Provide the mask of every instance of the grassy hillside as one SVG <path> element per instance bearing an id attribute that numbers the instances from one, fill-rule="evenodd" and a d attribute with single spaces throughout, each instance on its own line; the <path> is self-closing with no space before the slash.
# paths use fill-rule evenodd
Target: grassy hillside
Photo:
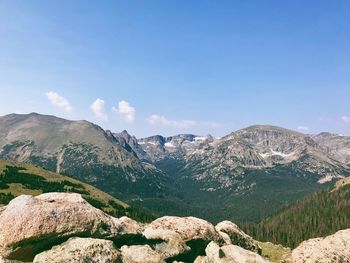
<path id="1" fill-rule="evenodd" d="M 302 241 L 310 238 L 324 236 L 331 234 L 341 229 L 350 228 L 350 177 L 337 182 L 333 187 L 312 194 L 279 211 L 277 214 L 264 220 L 258 224 L 248 224 L 242 226 L 244 230 L 258 240 L 266 241 L 270 241 L 274 243 L 279 243 L 294 248 Z"/>
<path id="2" fill-rule="evenodd" d="M 5 205 L 13 198 L 22 194 L 37 195 L 48 192 L 70 192 L 79 193 L 91 204 L 96 207 L 101 209 L 110 215 L 118 217 L 126 215 L 140 221 L 149 221 L 153 219 L 153 215 L 140 209 L 134 208 L 104 192 L 103 192 L 92 186 L 69 177 L 54 173 L 31 165 L 10 161 L 0 160 L 0 206 Z"/>

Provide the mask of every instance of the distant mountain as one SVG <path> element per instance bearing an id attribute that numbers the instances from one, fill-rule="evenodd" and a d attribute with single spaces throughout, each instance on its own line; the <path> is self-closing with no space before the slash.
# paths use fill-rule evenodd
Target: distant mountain
<path id="1" fill-rule="evenodd" d="M 158 135 L 140 139 L 137 142 L 142 148 L 146 154 L 145 157 L 148 161 L 155 162 L 160 161 L 164 159 L 183 159 L 186 154 L 193 153 L 195 150 L 200 149 L 204 145 L 208 143 L 212 143 L 215 139 L 211 135 L 203 136 L 198 136 L 191 134 L 181 134 L 175 136 L 165 137 Z"/>
<path id="2" fill-rule="evenodd" d="M 20 195 L 38 195 L 49 192 L 62 192 L 79 193 L 91 204 L 96 207 L 111 215 L 119 217 L 124 216 L 128 216 L 136 220 L 147 221 L 154 219 L 154 216 L 148 212 L 137 209 L 134 208 L 106 193 L 90 185 L 66 176 L 55 173 L 27 164 L 17 162 L 0 160 L 0 206 L 7 205 L 10 200 Z"/>
<path id="3" fill-rule="evenodd" d="M 305 239 L 313 238 L 328 235 L 336 231 L 350 227 L 350 177 L 338 181 L 335 185 L 330 188 L 310 195 L 284 208 L 273 216 L 268 218 L 257 224 L 248 224 L 244 226 L 244 229 L 255 238 L 264 241 L 268 240 L 275 243 L 279 243 L 293 248 Z"/>
<path id="4" fill-rule="evenodd" d="M 252 126 L 233 133 L 215 142 L 215 144 L 207 144 L 205 150 L 193 152 L 186 156 L 187 165 L 186 168 L 191 170 L 192 176 L 201 181 L 212 180 L 222 183 L 220 187 L 229 188 L 233 185 L 236 177 L 242 175 L 245 169 L 261 169 L 272 168 L 285 165 L 293 165 L 297 169 L 302 170 L 308 173 L 312 174 L 312 179 L 316 179 L 321 183 L 344 176 L 349 168 L 347 165 L 333 158 L 315 141 L 310 136 L 282 128 L 273 126 Z"/>
<path id="5" fill-rule="evenodd" d="M 51 116 L 33 113 L 29 114 L 13 114 L 0 117 L 0 158 L 30 163 L 58 173 L 63 173 L 92 184 L 115 196 L 130 195 L 144 196 L 161 194 L 166 187 L 164 185 L 168 179 L 162 172 L 150 164 L 144 163 L 138 158 L 127 143 L 123 144 L 115 138 L 111 132 L 105 131 L 98 126 L 86 121 L 71 121 Z"/>
<path id="6" fill-rule="evenodd" d="M 257 221 L 276 212 L 280 208 L 311 193 L 325 188 L 334 180 L 350 175 L 349 158 L 349 137 L 324 134 L 309 135 L 270 125 L 256 125 L 239 130 L 221 138 L 216 138 L 210 135 L 203 136 L 190 134 L 183 134 L 167 137 L 157 135 L 146 138 L 137 139 L 126 131 L 119 133 L 113 133 L 87 121 L 70 121 L 55 117 L 33 113 L 24 115 L 14 114 L 0 117 L 0 158 L 31 163 L 53 171 L 63 173 L 93 185 L 136 206 L 146 208 L 161 214 L 194 215 L 215 222 L 225 219 L 230 219 L 237 222 L 248 221 Z"/>
<path id="7" fill-rule="evenodd" d="M 232 218 L 237 221 L 256 220 L 273 213 L 277 209 L 310 193 L 325 188 L 332 180 L 342 178 L 350 174 L 350 169 L 343 154 L 333 154 L 325 148 L 326 140 L 322 142 L 313 136 L 274 126 L 266 125 L 256 125 L 232 133 L 219 139 L 208 136 L 182 135 L 170 137 L 155 136 L 138 140 L 150 162 L 176 180 L 177 184 L 181 186 L 182 197 L 186 205 L 178 207 L 174 204 L 168 204 L 166 213 L 180 213 L 177 211 L 194 211 L 200 216 L 212 220 L 222 219 L 226 217 Z M 221 210 L 215 209 L 217 204 L 221 204 Z M 169 207 L 174 207 L 173 211 Z"/>
<path id="8" fill-rule="evenodd" d="M 346 136 L 342 135 L 323 132 L 319 134 L 312 137 L 327 153 L 335 159 L 344 163 L 350 165 L 350 136 Z"/>
<path id="9" fill-rule="evenodd" d="M 146 153 L 138 142 L 135 136 L 132 136 L 125 130 L 120 133 L 113 133 L 113 135 L 118 141 L 122 146 L 135 156 L 139 158 L 140 160 L 144 161 L 148 161 L 149 159 L 148 155 Z"/>

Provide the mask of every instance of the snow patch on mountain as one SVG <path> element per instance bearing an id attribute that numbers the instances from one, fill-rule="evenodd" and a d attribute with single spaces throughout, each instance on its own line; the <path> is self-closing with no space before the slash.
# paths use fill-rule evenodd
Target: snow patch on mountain
<path id="1" fill-rule="evenodd" d="M 321 178 L 317 181 L 320 184 L 326 184 L 324 183 L 330 182 L 335 179 L 339 179 L 344 178 L 344 176 L 334 175 L 327 175 Z"/>
<path id="2" fill-rule="evenodd" d="M 270 152 L 260 153 L 258 154 L 263 158 L 267 158 L 273 156 L 280 156 L 284 158 L 290 157 L 294 155 L 296 153 L 294 152 L 288 153 L 288 154 L 270 149 Z"/>
<path id="3" fill-rule="evenodd" d="M 174 147 L 176 147 L 173 143 L 169 142 L 167 142 L 163 145 L 166 147 L 176 148 Z"/>

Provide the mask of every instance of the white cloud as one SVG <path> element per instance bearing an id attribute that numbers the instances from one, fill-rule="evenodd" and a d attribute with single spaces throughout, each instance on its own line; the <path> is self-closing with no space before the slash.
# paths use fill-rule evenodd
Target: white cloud
<path id="1" fill-rule="evenodd" d="M 298 126 L 297 129 L 300 130 L 305 131 L 309 131 L 309 127 L 305 126 Z"/>
<path id="2" fill-rule="evenodd" d="M 47 91 L 46 95 L 48 99 L 51 103 L 53 105 L 63 110 L 68 113 L 72 112 L 73 111 L 73 107 L 70 104 L 67 99 L 61 96 L 57 93 L 52 91 L 48 92 Z"/>
<path id="3" fill-rule="evenodd" d="M 97 118 L 107 121 L 108 119 L 108 118 L 105 112 L 105 104 L 104 100 L 98 98 L 91 104 L 90 108 L 91 110 Z"/>
<path id="4" fill-rule="evenodd" d="M 179 120 L 181 121 L 170 120 L 163 116 L 155 114 L 154 114 L 147 118 L 148 123 L 152 125 L 161 125 L 168 126 L 176 128 L 185 128 L 185 129 L 197 126 L 197 122 L 190 120 Z"/>
<path id="5" fill-rule="evenodd" d="M 151 125 L 161 125 L 176 128 L 188 129 L 189 128 L 201 126 L 216 128 L 221 126 L 220 124 L 212 122 L 200 121 L 200 122 L 192 120 L 172 120 L 168 119 L 164 116 L 162 115 L 154 114 L 145 120 Z"/>
<path id="6" fill-rule="evenodd" d="M 350 117 L 348 116 L 343 116 L 342 115 L 341 120 L 346 123 L 350 123 Z"/>
<path id="7" fill-rule="evenodd" d="M 113 111 L 118 113 L 129 123 L 133 123 L 135 119 L 135 114 L 136 112 L 134 107 L 130 106 L 130 104 L 126 101 L 123 100 L 118 103 L 118 108 L 114 107 L 112 107 L 112 109 Z"/>

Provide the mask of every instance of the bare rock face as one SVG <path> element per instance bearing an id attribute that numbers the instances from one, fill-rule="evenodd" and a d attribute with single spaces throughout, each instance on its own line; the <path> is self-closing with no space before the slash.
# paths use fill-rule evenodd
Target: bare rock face
<path id="1" fill-rule="evenodd" d="M 214 242 L 210 242 L 205 251 L 207 256 L 200 256 L 196 258 L 195 263 L 254 263 L 267 263 L 270 262 L 263 258 L 259 255 L 253 252 L 244 249 L 238 246 L 234 245 L 225 245 L 221 247 Z"/>
<path id="2" fill-rule="evenodd" d="M 245 233 L 235 224 L 229 221 L 222 221 L 215 226 L 215 228 L 219 233 L 222 237 L 227 245 L 231 245 L 231 244 L 239 246 L 247 250 L 249 250 L 259 254 L 261 254 L 262 251 L 260 246 L 255 241 L 255 240 Z"/>
<path id="3" fill-rule="evenodd" d="M 332 235 L 328 236 L 324 238 L 316 238 L 307 240 L 302 242 L 297 248 L 292 251 L 292 257 L 291 261 L 294 263 L 312 263 L 316 262 L 321 263 L 350 263 L 350 228 L 345 230 L 341 230 Z"/>
<path id="4" fill-rule="evenodd" d="M 222 239 L 213 225 L 205 220 L 193 217 L 164 216 L 155 220 L 147 226 L 146 230 L 150 228 L 155 229 L 170 230 L 175 232 L 180 235 L 180 236 L 184 241 L 188 241 L 198 239 L 206 240 L 210 241 L 213 240 L 217 241 Z"/>
<path id="5" fill-rule="evenodd" d="M 54 246 L 51 250 L 43 252 L 35 256 L 33 263 L 64 263 L 68 262 L 75 263 L 85 262 L 108 263 L 113 263 L 122 262 L 121 254 L 114 246 L 113 242 L 108 240 L 97 239 L 87 238 L 70 238 L 69 240 L 58 246 Z"/>
<path id="6" fill-rule="evenodd" d="M 110 217 L 112 220 L 116 228 L 115 228 L 111 230 L 115 230 L 118 232 L 112 232 L 112 234 L 117 236 L 124 235 L 141 235 L 144 228 L 141 224 L 136 221 L 125 216 L 119 218 Z"/>
<path id="7" fill-rule="evenodd" d="M 169 258 L 174 257 L 181 254 L 189 252 L 191 249 L 181 237 L 180 234 L 170 230 L 148 227 L 150 228 L 146 228 L 143 234 L 147 239 L 152 240 L 162 240 L 163 242 L 158 243 L 154 245 L 155 250 L 161 255 L 165 258 Z"/>
<path id="8" fill-rule="evenodd" d="M 12 200 L 2 212 L 0 218 L 0 254 L 9 259 L 24 260 L 30 260 L 39 252 L 51 247 L 53 245 L 64 241 L 72 236 L 85 236 L 97 238 L 117 238 L 125 234 L 134 234 L 141 231 L 140 226 L 133 220 L 124 218 L 116 219 L 109 216 L 100 210 L 93 207 L 78 194 L 56 193 L 47 193 L 35 197 L 26 195 L 20 196 Z"/>
<path id="9" fill-rule="evenodd" d="M 168 260 L 175 260 L 189 262 L 193 262 L 198 255 L 203 254 L 206 246 L 212 241 L 223 242 L 222 238 L 211 223 L 201 219 L 193 217 L 164 216 L 154 221 L 146 227 L 144 234 L 149 237 L 152 236 L 158 239 L 164 240 L 164 243 L 156 246 L 156 249 L 163 255 L 167 256 Z M 176 234 L 176 235 L 170 233 L 172 232 Z"/>
<path id="10" fill-rule="evenodd" d="M 123 246 L 121 247 L 121 251 L 123 259 L 123 263 L 166 263 L 163 259 L 163 257 L 153 250 L 152 250 L 150 246 L 146 245 L 133 245 L 131 246 Z"/>

